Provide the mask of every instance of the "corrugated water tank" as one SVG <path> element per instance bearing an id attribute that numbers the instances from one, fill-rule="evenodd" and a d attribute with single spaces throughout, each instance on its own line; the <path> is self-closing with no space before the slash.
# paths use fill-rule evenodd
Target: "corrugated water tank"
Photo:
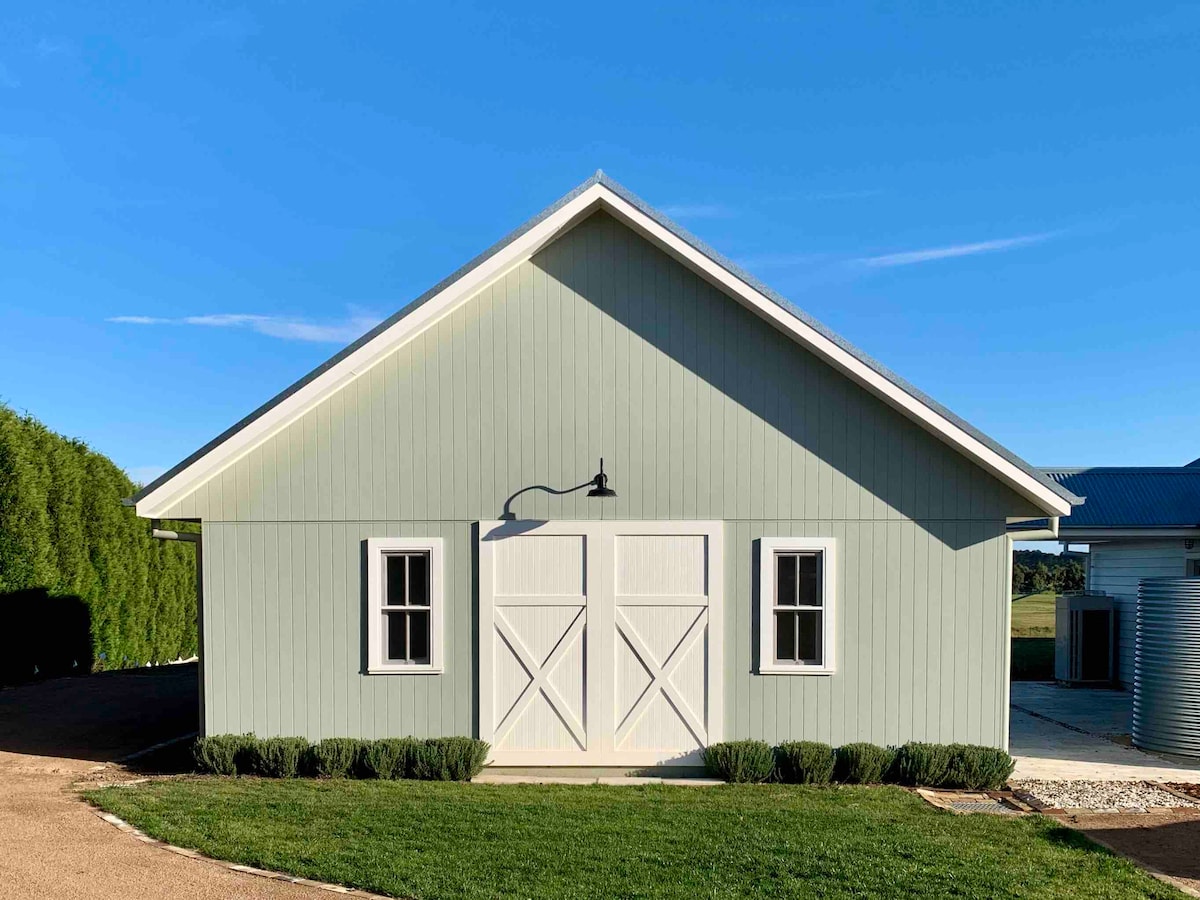
<path id="1" fill-rule="evenodd" d="M 1135 747 L 1200 758 L 1200 577 L 1158 577 L 1140 579 L 1136 618 L 1133 725 L 1132 730 Z"/>

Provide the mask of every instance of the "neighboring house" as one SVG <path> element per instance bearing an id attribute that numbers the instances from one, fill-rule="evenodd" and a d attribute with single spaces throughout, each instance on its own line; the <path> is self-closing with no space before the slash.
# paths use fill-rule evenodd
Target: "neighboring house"
<path id="1" fill-rule="evenodd" d="M 1117 681 L 1132 687 L 1136 629 L 1136 603 L 1139 578 L 1162 576 L 1200 576 L 1200 459 L 1185 466 L 1129 468 L 1110 467 L 1045 469 L 1050 478 L 1087 501 L 1059 523 L 1058 538 L 1064 542 L 1089 544 L 1086 571 L 1086 590 L 1114 596 L 1117 613 Z"/>
<path id="2" fill-rule="evenodd" d="M 703 745 L 734 738 L 1007 743 L 1011 550 L 1006 521 L 1067 514 L 1077 498 L 797 310 L 599 173 L 137 494 L 138 515 L 203 522 L 203 726 L 206 732 L 357 736 L 474 734 L 490 741 L 498 764 L 635 766 L 695 762 Z"/>

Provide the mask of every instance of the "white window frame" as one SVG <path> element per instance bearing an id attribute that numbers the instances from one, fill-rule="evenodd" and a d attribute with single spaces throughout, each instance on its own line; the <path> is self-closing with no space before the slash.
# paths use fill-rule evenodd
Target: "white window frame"
<path id="1" fill-rule="evenodd" d="M 837 605 L 837 573 L 836 540 L 832 538 L 792 537 L 764 537 L 759 540 L 759 561 L 760 567 L 758 609 L 759 639 L 758 673 L 776 675 L 829 675 L 835 673 L 835 621 Z M 821 664 L 787 663 L 777 661 L 775 655 L 775 625 L 774 621 L 777 567 L 775 563 L 776 553 L 808 553 L 819 552 L 821 561 L 822 609 L 821 622 L 822 660 Z"/>
<path id="2" fill-rule="evenodd" d="M 443 673 L 444 566 L 443 539 L 426 537 L 416 538 L 378 537 L 367 539 L 368 617 L 368 674 L 439 674 Z M 431 624 L 429 664 L 418 664 L 392 661 L 385 658 L 384 647 L 383 611 L 385 595 L 386 555 L 393 553 L 421 553 L 429 554 L 429 591 Z"/>

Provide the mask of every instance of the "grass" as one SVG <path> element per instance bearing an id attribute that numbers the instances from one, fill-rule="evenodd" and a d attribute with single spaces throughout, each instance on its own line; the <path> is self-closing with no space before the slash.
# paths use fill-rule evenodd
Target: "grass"
<path id="1" fill-rule="evenodd" d="M 1012 606 L 1012 625 L 1011 636 L 1016 637 L 1053 637 L 1055 633 L 1055 610 L 1056 596 L 1053 591 L 1023 596 L 1015 600 Z"/>
<path id="2" fill-rule="evenodd" d="M 1032 637 L 1034 638 L 1011 638 L 1011 678 L 1015 681 L 1054 681 L 1054 638 Z"/>
<path id="3" fill-rule="evenodd" d="M 410 782 L 187 778 L 90 791 L 86 798 L 156 837 L 219 858 L 394 895 L 415 898 L 509 896 L 559 898 L 624 897 L 912 897 L 1165 898 L 1179 895 L 1051 819 L 950 815 L 897 788 L 813 788 L 773 785 L 727 787 L 495 785 Z"/>
<path id="4" fill-rule="evenodd" d="M 1022 596 L 1012 603 L 1012 647 L 1011 676 L 1013 680 L 1054 680 L 1055 595 L 1053 591 Z"/>

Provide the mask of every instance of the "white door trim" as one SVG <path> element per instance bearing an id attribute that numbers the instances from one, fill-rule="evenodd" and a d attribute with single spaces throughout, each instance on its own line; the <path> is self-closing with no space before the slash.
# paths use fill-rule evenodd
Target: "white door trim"
<path id="1" fill-rule="evenodd" d="M 651 597 L 657 605 L 707 606 L 708 655 L 707 678 L 707 743 L 724 740 L 724 524 L 720 521 L 654 521 L 626 520 L 552 521 L 481 521 L 478 526 L 479 594 L 479 737 L 493 745 L 496 741 L 494 681 L 494 645 L 497 620 L 494 580 L 496 536 L 577 534 L 585 537 L 585 605 L 581 615 L 585 622 L 587 660 L 612 661 L 615 635 L 622 614 L 617 611 L 612 574 L 614 569 L 615 539 L 618 535 L 704 535 L 707 540 L 707 596 Z M 697 765 L 700 761 L 698 752 L 674 758 L 657 751 L 619 751 L 614 748 L 616 736 L 612 692 L 612 665 L 601 664 L 597 670 L 602 676 L 586 679 L 587 722 L 570 724 L 586 735 L 586 751 L 524 750 L 492 751 L 488 759 L 491 764 L 542 766 L 600 766 Z M 579 598 L 537 597 L 535 605 L 573 605 Z M 680 710 L 692 731 L 699 727 L 694 709 Z M 664 680 L 674 665 L 667 659 L 661 666 Z M 637 605 L 638 598 L 621 597 L 620 605 Z M 519 599 L 513 605 L 533 605 L 535 601 Z M 692 644 L 700 636 L 693 633 L 685 643 Z"/>

